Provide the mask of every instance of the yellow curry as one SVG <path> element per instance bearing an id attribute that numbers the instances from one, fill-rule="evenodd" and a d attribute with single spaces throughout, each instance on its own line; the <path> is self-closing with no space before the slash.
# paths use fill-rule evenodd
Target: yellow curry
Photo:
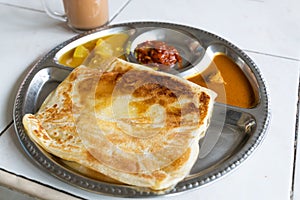
<path id="1" fill-rule="evenodd" d="M 87 57 L 94 51 L 95 51 L 100 54 L 103 55 L 113 56 L 125 59 L 124 55 L 125 51 L 126 50 L 122 47 L 128 38 L 128 35 L 123 33 L 118 33 L 120 34 L 114 34 L 90 41 L 75 48 L 69 51 L 62 55 L 59 59 L 59 63 L 70 67 L 76 67 L 82 64 Z M 97 51 L 101 51 L 102 52 L 97 52 Z"/>

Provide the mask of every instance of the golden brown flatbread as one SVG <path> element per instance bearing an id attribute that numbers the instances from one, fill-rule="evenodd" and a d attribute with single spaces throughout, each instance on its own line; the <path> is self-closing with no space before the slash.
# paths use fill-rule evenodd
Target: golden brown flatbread
<path id="1" fill-rule="evenodd" d="M 197 158 L 199 149 L 198 144 L 199 139 L 203 137 L 208 126 L 215 96 L 213 92 L 178 77 L 151 69 L 140 65 L 130 63 L 116 59 L 108 65 L 97 68 L 91 68 L 83 66 L 74 69 L 70 74 L 47 98 L 36 114 L 26 114 L 23 119 L 24 127 L 31 138 L 48 152 L 68 161 L 73 161 L 126 184 L 160 190 L 171 187 L 183 179 L 189 172 Z"/>

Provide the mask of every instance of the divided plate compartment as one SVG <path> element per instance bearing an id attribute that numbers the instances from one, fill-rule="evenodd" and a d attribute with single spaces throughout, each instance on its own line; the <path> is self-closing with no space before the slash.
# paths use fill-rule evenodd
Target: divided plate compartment
<path id="1" fill-rule="evenodd" d="M 174 194 L 197 188 L 222 177 L 234 169 L 247 159 L 261 142 L 263 140 L 269 121 L 270 115 L 268 97 L 266 87 L 258 68 L 250 58 L 241 50 L 229 42 L 217 36 L 202 30 L 180 25 L 166 23 L 146 22 L 138 22 L 136 23 L 129 23 L 110 26 L 104 28 L 79 35 L 61 44 L 56 47 L 35 64 L 27 75 L 19 89 L 15 102 L 14 111 L 14 119 L 16 132 L 20 142 L 24 149 L 34 162 L 35 162 L 48 173 L 70 184 L 84 189 L 89 191 L 108 195 L 126 197 L 141 197 Z M 199 141 L 200 154 L 197 161 L 193 167 L 189 175 L 172 189 L 163 193 L 157 193 L 149 190 L 131 186 L 100 181 L 87 176 L 79 172 L 63 162 L 58 158 L 46 152 L 40 147 L 32 141 L 26 133 L 22 124 L 22 117 L 27 113 L 35 113 L 39 108 L 49 93 L 55 89 L 59 83 L 63 81 L 73 69 L 62 65 L 58 61 L 63 54 L 79 45 L 83 44 L 89 41 L 112 34 L 123 32 L 130 33 L 132 37 L 129 37 L 127 45 L 132 43 L 131 39 L 136 37 L 136 33 L 142 34 L 137 30 L 158 30 L 156 29 L 173 30 L 190 35 L 198 40 L 202 48 L 198 57 L 194 59 L 194 64 L 179 72 L 178 76 L 184 76 L 193 72 L 193 68 L 197 67 L 197 63 L 201 62 L 205 52 L 210 56 L 220 53 L 224 54 L 233 60 L 242 70 L 249 80 L 258 101 L 257 105 L 252 108 L 241 108 L 219 103 L 215 103 L 210 125 L 205 137 Z M 204 146 L 204 142 L 207 135 L 211 135 L 217 143 L 212 142 L 209 147 Z M 204 155 L 201 150 L 206 151 L 209 149 Z"/>

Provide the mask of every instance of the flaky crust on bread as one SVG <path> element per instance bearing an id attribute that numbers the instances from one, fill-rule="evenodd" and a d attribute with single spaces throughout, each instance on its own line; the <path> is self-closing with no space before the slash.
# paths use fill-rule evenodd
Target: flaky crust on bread
<path id="1" fill-rule="evenodd" d="M 203 137 L 208 126 L 212 110 L 215 94 L 211 91 L 173 75 L 155 71 L 146 67 L 116 59 L 108 65 L 97 68 L 90 68 L 83 66 L 74 69 L 70 74 L 47 98 L 37 113 L 33 114 L 26 114 L 23 118 L 23 124 L 29 136 L 44 149 L 50 153 L 65 160 L 73 161 L 121 182 L 134 186 L 150 188 L 156 190 L 161 190 L 172 187 L 188 175 L 198 156 L 199 149 L 198 144 L 199 139 Z"/>

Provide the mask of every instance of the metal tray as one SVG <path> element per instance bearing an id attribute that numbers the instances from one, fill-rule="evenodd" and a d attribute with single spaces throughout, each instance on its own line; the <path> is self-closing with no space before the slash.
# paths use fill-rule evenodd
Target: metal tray
<path id="1" fill-rule="evenodd" d="M 135 23 L 130 23 L 114 25 L 82 34 L 62 43 L 53 49 L 34 65 L 22 83 L 17 94 L 14 107 L 14 119 L 16 132 L 20 142 L 26 152 L 31 158 L 36 163 L 48 173 L 70 184 L 92 192 L 115 196 L 128 197 L 139 197 L 163 195 L 168 195 L 182 192 L 200 187 L 219 179 L 236 168 L 251 155 L 258 145 L 262 142 L 268 126 L 270 114 L 268 96 L 265 83 L 258 68 L 252 60 L 240 49 L 222 38 L 208 32 L 198 29 L 181 25 L 167 23 L 145 22 L 139 22 Z M 132 45 L 134 38 L 138 38 L 136 34 L 141 34 L 147 31 L 157 32 L 156 29 L 173 30 L 185 34 L 189 35 L 200 43 L 197 47 L 196 57 L 189 57 L 188 52 L 186 55 L 193 64 L 178 72 L 178 75 L 190 74 L 199 71 L 197 68 L 197 63 L 202 62 L 205 53 L 210 54 L 224 53 L 234 61 L 242 69 L 249 80 L 258 98 L 258 102 L 256 106 L 248 109 L 231 106 L 225 104 L 215 103 L 212 119 L 207 135 L 199 144 L 200 152 L 199 158 L 193 167 L 189 175 L 172 189 L 163 193 L 158 193 L 136 187 L 102 181 L 86 176 L 71 166 L 63 162 L 58 158 L 46 152 L 31 140 L 24 130 L 22 123 L 22 118 L 25 113 L 35 113 L 48 94 L 71 72 L 72 68 L 61 65 L 58 61 L 59 57 L 69 50 L 79 45 L 100 37 L 125 31 L 132 34 L 127 44 Z M 205 140 L 209 141 L 205 145 Z M 173 35 L 173 31 L 169 32 Z"/>

